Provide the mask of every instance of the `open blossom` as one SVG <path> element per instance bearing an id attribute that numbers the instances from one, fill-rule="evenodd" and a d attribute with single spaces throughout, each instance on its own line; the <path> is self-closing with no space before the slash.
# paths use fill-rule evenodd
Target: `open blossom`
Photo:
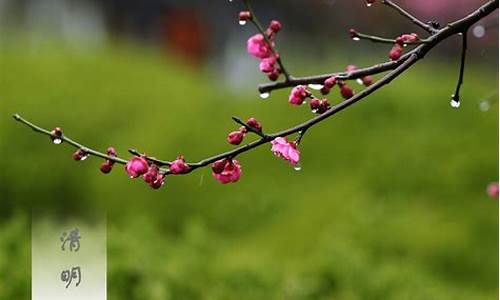
<path id="1" fill-rule="evenodd" d="M 310 93 L 306 88 L 306 87 L 302 85 L 298 85 L 293 88 L 289 96 L 289 103 L 293 105 L 301 105 L 305 99 L 306 97 L 310 95 Z"/>
<path id="2" fill-rule="evenodd" d="M 254 35 L 248 39 L 247 44 L 247 52 L 251 55 L 257 58 L 261 59 L 270 57 L 272 54 L 272 49 L 267 43 L 263 35 L 261 34 L 256 34 Z"/>
<path id="3" fill-rule="evenodd" d="M 298 150 L 295 142 L 290 142 L 285 138 L 281 137 L 277 137 L 271 142 L 272 146 L 271 151 L 278 157 L 280 157 L 288 161 L 293 165 L 295 165 L 299 162 L 300 156 L 300 151 Z"/>
<path id="4" fill-rule="evenodd" d="M 241 173 L 241 166 L 237 160 L 229 160 L 226 159 L 215 162 L 212 166 L 212 173 L 213 177 L 223 184 L 232 183 L 236 182 L 240 179 Z"/>
<path id="5" fill-rule="evenodd" d="M 183 156 L 181 155 L 179 156 L 178 156 L 176 160 L 173 161 L 169 168 L 171 173 L 176 174 L 181 174 L 186 173 L 188 172 L 190 168 L 189 167 L 186 163 Z"/>
<path id="6" fill-rule="evenodd" d="M 127 173 L 131 178 L 135 178 L 140 176 L 148 172 L 148 164 L 147 160 L 143 157 L 135 156 L 135 157 L 128 161 L 126 165 L 125 164 L 125 169 Z"/>

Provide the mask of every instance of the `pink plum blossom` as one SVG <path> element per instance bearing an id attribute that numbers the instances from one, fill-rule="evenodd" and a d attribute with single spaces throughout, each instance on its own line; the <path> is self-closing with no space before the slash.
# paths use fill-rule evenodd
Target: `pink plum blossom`
<path id="1" fill-rule="evenodd" d="M 230 160 L 224 159 L 226 160 L 222 160 L 215 162 L 212 166 L 212 173 L 213 177 L 223 184 L 232 183 L 236 182 L 240 179 L 241 173 L 241 166 L 237 160 Z"/>
<path id="2" fill-rule="evenodd" d="M 181 154 L 180 156 L 178 156 L 176 160 L 173 161 L 169 168 L 171 173 L 176 174 L 181 174 L 186 173 L 188 172 L 190 168 L 189 167 L 185 162 L 184 158 Z"/>
<path id="3" fill-rule="evenodd" d="M 272 147 L 271 151 L 273 152 L 275 156 L 280 157 L 288 161 L 295 166 L 299 162 L 300 156 L 300 151 L 298 150 L 295 142 L 289 142 L 286 138 L 280 137 L 276 137 L 272 142 Z"/>
<path id="4" fill-rule="evenodd" d="M 298 85 L 293 88 L 289 96 L 289 103 L 293 105 L 301 105 L 305 99 L 306 97 L 310 95 L 310 93 L 306 88 L 306 87 L 302 85 Z"/>
<path id="5" fill-rule="evenodd" d="M 274 71 L 275 69 L 276 62 L 276 58 L 274 56 L 270 56 L 270 57 L 262 59 L 259 65 L 259 67 L 260 71 L 266 73 L 270 73 Z"/>
<path id="6" fill-rule="evenodd" d="M 127 173 L 131 178 L 135 178 L 140 176 L 144 174 L 148 171 L 148 164 L 147 160 L 143 157 L 135 156 L 135 157 L 128 161 L 126 165 L 125 164 L 125 169 Z"/>
<path id="7" fill-rule="evenodd" d="M 247 44 L 247 52 L 251 55 L 257 58 L 261 59 L 270 57 L 272 54 L 272 49 L 267 43 L 263 35 L 261 34 L 256 34 L 254 35 L 248 39 Z"/>

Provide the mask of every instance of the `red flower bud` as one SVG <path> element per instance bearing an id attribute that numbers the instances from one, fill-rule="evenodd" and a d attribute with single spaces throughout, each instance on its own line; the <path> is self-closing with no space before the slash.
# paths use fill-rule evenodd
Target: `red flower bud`
<path id="1" fill-rule="evenodd" d="M 328 87 L 326 88 L 331 89 L 337 82 L 337 81 L 336 77 L 333 76 L 328 78 L 324 81 L 324 87 Z"/>
<path id="2" fill-rule="evenodd" d="M 190 167 L 186 164 L 183 156 L 181 155 L 179 156 L 178 156 L 176 160 L 172 162 L 172 163 L 169 168 L 171 173 L 174 174 L 182 174 L 187 173 L 190 169 Z"/>
<path id="3" fill-rule="evenodd" d="M 143 177 L 144 181 L 150 184 L 155 180 L 158 175 L 159 169 L 156 165 L 152 164 L 148 169 L 146 173 L 144 173 Z"/>
<path id="4" fill-rule="evenodd" d="M 321 100 L 317 98 L 313 98 L 310 102 L 310 107 L 313 112 L 314 113 L 318 112 L 319 109 L 321 105 Z"/>
<path id="5" fill-rule="evenodd" d="M 326 95 L 329 94 L 329 93 L 331 89 L 329 87 L 325 86 L 322 87 L 320 91 L 322 95 Z"/>
<path id="6" fill-rule="evenodd" d="M 269 29 L 275 33 L 276 33 L 282 28 L 282 24 L 278 21 L 276 20 L 272 20 L 269 26 Z"/>
<path id="7" fill-rule="evenodd" d="M 239 20 L 242 21 L 250 21 L 252 18 L 251 12 L 249 11 L 243 11 L 239 12 Z"/>
<path id="8" fill-rule="evenodd" d="M 403 51 L 403 47 L 399 44 L 396 43 L 392 48 L 389 53 L 389 58 L 394 61 L 399 59 L 400 58 Z"/>
<path id="9" fill-rule="evenodd" d="M 322 114 L 323 113 L 327 111 L 330 107 L 330 104 L 328 100 L 327 99 L 323 99 L 320 104 L 320 106 L 318 110 L 318 113 Z"/>
<path id="10" fill-rule="evenodd" d="M 372 76 L 368 75 L 369 76 L 365 76 L 361 78 L 362 81 L 365 86 L 370 86 L 373 82 L 374 80 Z"/>
<path id="11" fill-rule="evenodd" d="M 79 149 L 75 152 L 74 152 L 72 156 L 75 161 L 81 161 L 85 160 L 88 156 L 88 154 L 85 150 L 81 149 Z"/>
<path id="12" fill-rule="evenodd" d="M 222 173 L 224 170 L 226 163 L 227 160 L 226 159 L 222 159 L 222 160 L 217 161 L 212 164 L 212 169 L 213 173 L 218 174 Z"/>
<path id="13" fill-rule="evenodd" d="M 227 140 L 230 144 L 234 145 L 238 145 L 242 142 L 244 135 L 240 130 L 236 131 L 233 131 L 228 134 Z"/>
<path id="14" fill-rule="evenodd" d="M 340 88 L 340 92 L 342 96 L 344 99 L 348 99 L 352 97 L 354 94 L 353 90 L 350 88 L 344 83 L 341 84 L 341 86 L 339 82 Z"/>
<path id="15" fill-rule="evenodd" d="M 161 175 L 157 175 L 153 181 L 149 183 L 150 187 L 154 189 L 158 189 L 163 186 L 165 177 L 163 174 L 159 174 Z"/>
<path id="16" fill-rule="evenodd" d="M 54 137 L 61 137 L 62 135 L 62 129 L 60 127 L 56 127 L 51 131 L 51 135 Z"/>
<path id="17" fill-rule="evenodd" d="M 107 174 L 111 171 L 114 163 L 112 161 L 108 160 L 107 160 L 101 164 L 100 169 L 102 173 Z"/>
<path id="18" fill-rule="evenodd" d="M 268 79 L 272 81 L 276 81 L 279 77 L 280 76 L 280 72 L 277 70 L 276 70 L 272 71 L 272 72 L 268 74 Z"/>
<path id="19" fill-rule="evenodd" d="M 110 156 L 116 157 L 117 155 L 117 153 L 114 147 L 108 147 L 107 150 L 107 154 Z"/>
<path id="20" fill-rule="evenodd" d="M 248 126 L 252 127 L 258 131 L 262 131 L 262 125 L 256 119 L 252 117 L 253 118 L 249 118 L 246 123 Z"/>

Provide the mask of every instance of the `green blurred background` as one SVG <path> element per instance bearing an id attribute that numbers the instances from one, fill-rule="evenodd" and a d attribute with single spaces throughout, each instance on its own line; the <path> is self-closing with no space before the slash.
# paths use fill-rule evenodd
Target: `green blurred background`
<path id="1" fill-rule="evenodd" d="M 129 146 L 169 160 L 182 153 L 189 162 L 229 149 L 225 135 L 236 127 L 229 117 L 256 117 L 270 133 L 294 125 L 312 116 L 307 108 L 287 105 L 287 90 L 272 93 L 270 98 L 262 102 L 256 93 L 254 75 L 242 73 L 246 88 L 231 89 L 211 68 L 193 66 L 154 47 L 118 41 L 87 52 L 55 39 L 46 38 L 36 44 L 21 35 L 4 37 L 0 46 L 0 113 L 0 299 L 25 299 L 30 297 L 30 212 L 61 217 L 79 215 L 91 217 L 98 212 L 108 213 L 108 299 L 498 299 L 498 201 L 488 197 L 484 190 L 489 182 L 498 181 L 498 67 L 477 55 L 467 66 L 462 107 L 451 109 L 448 96 L 454 90 L 458 66 L 454 56 L 450 60 L 434 54 L 370 97 L 308 131 L 301 145 L 301 172 L 274 157 L 266 145 L 239 157 L 244 172 L 238 184 L 222 185 L 212 178 L 208 169 L 200 169 L 188 176 L 168 177 L 165 187 L 155 192 L 139 180 L 129 180 L 120 165 L 109 176 L 99 173 L 100 159 L 93 158 L 77 163 L 71 159 L 73 148 L 53 145 L 47 137 L 35 133 L 10 118 L 16 112 L 46 128 L 61 126 L 67 135 L 101 151 L 111 144 L 125 157 Z M 344 48 L 325 60 L 290 51 L 289 67 L 294 74 L 312 74 L 333 65 L 337 70 L 351 62 L 364 66 L 385 59 L 384 47 L 377 53 L 350 52 Z M 479 110 L 479 103 L 487 98 L 491 107 L 486 111 Z M 339 102 L 338 95 L 333 93 L 330 101 Z"/>

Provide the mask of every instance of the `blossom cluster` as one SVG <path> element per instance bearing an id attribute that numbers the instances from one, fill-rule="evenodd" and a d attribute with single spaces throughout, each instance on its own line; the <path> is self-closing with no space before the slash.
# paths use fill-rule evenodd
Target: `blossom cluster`
<path id="1" fill-rule="evenodd" d="M 278 32 L 281 30 L 282 26 L 280 22 L 273 19 L 264 33 L 258 33 L 250 37 L 247 42 L 247 52 L 254 57 L 260 60 L 259 68 L 261 72 L 265 73 L 271 81 L 276 81 L 282 72 L 278 64 L 279 54 L 275 49 L 275 40 Z M 251 16 L 249 12 L 244 11 L 240 13 L 240 21 L 244 18 L 251 19 Z"/>

